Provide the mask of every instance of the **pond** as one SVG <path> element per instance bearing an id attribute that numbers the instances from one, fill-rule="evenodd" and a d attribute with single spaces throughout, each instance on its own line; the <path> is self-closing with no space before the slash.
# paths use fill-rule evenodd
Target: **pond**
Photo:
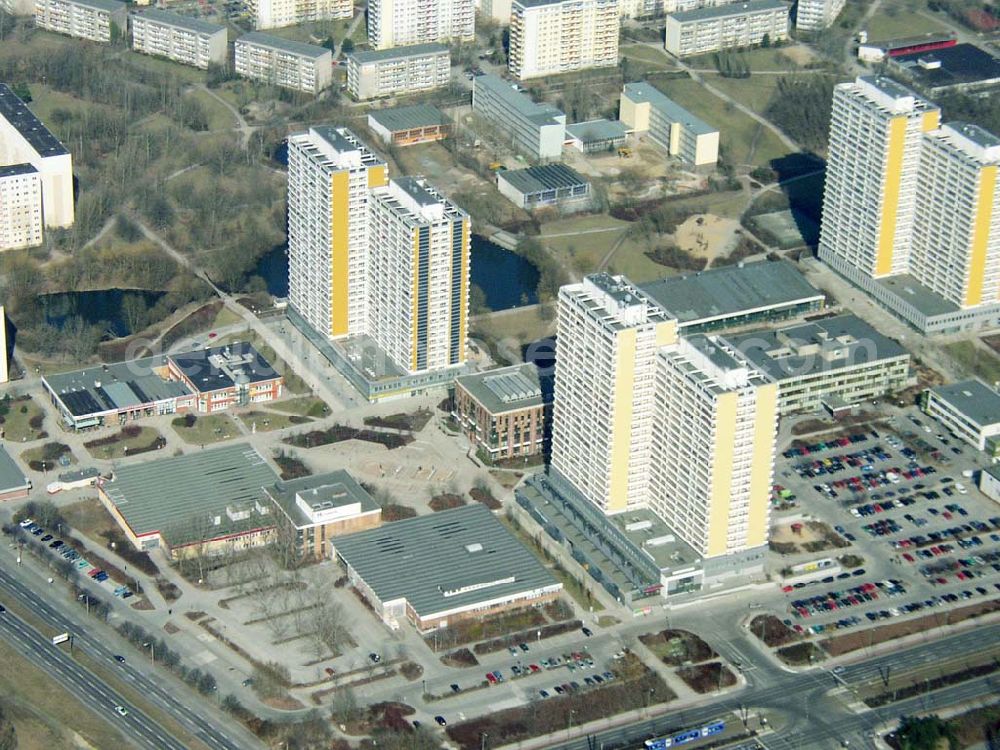
<path id="1" fill-rule="evenodd" d="M 539 278 L 539 272 L 536 266 L 524 258 L 511 251 L 507 250 L 479 235 L 473 235 L 471 242 L 471 282 L 482 289 L 485 295 L 487 306 L 493 310 L 503 310 L 523 305 L 538 303 L 537 290 Z"/>
<path id="2" fill-rule="evenodd" d="M 478 235 L 473 235 L 471 241 L 471 282 L 483 289 L 487 305 L 493 310 L 502 310 L 537 302 L 538 269 L 529 261 Z M 288 269 L 287 246 L 283 244 L 272 249 L 258 260 L 255 272 L 264 279 L 269 294 L 278 297 L 286 297 L 288 293 Z"/>
<path id="3" fill-rule="evenodd" d="M 127 321 L 128 317 L 123 308 L 125 299 L 139 297 L 145 304 L 145 309 L 152 308 L 166 293 L 161 291 L 115 289 L 57 293 L 40 295 L 39 299 L 47 324 L 60 328 L 71 318 L 78 316 L 88 324 L 102 324 L 106 326 L 109 333 L 117 338 L 131 334 Z"/>

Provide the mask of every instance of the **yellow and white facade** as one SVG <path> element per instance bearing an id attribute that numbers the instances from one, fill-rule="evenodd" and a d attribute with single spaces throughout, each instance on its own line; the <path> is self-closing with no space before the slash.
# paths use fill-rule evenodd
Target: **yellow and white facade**
<path id="1" fill-rule="evenodd" d="M 619 0 L 513 0 L 511 8 L 508 65 L 511 74 L 521 80 L 591 68 L 617 66 L 620 28 Z"/>
<path id="2" fill-rule="evenodd" d="M 288 140 L 288 214 L 289 302 L 315 330 L 333 339 L 363 333 L 367 330 L 368 272 L 368 202 L 370 190 L 387 185 L 387 164 L 371 151 L 347 128 L 315 127 L 308 131 L 291 135 Z"/>
<path id="3" fill-rule="evenodd" d="M 879 76 L 861 76 L 852 83 L 840 84 L 835 88 L 831 119 L 829 152 L 820 243 L 820 258 L 832 257 L 870 277 L 876 278 L 905 272 L 908 267 L 916 198 L 920 153 L 923 133 L 938 128 L 940 108 L 893 80 Z"/>
<path id="4" fill-rule="evenodd" d="M 920 159 L 917 205 L 915 214 L 910 266 L 911 272 L 922 284 L 963 309 L 1000 302 L 1000 182 L 997 174 L 1000 163 L 1000 139 L 977 126 L 965 123 L 949 123 L 925 134 Z"/>
<path id="5" fill-rule="evenodd" d="M 410 374 L 461 366 L 466 358 L 471 227 L 469 216 L 421 178 L 401 177 L 371 191 L 369 211 L 370 234 L 368 308 L 368 333 L 394 362 Z"/>
<path id="6" fill-rule="evenodd" d="M 772 482 L 777 421 L 778 386 L 753 369 L 719 338 L 696 335 L 660 350 L 657 361 L 653 440 L 651 456 L 650 507 L 705 558 L 736 555 L 765 546 L 768 542 L 770 495 Z"/>
<path id="7" fill-rule="evenodd" d="M 679 337 L 676 318 L 623 277 L 598 273 L 559 290 L 558 349 L 553 417 L 551 470 L 607 516 L 650 508 L 703 557 L 743 556 L 766 545 L 778 408 L 777 385 L 722 342 L 700 335 Z"/>

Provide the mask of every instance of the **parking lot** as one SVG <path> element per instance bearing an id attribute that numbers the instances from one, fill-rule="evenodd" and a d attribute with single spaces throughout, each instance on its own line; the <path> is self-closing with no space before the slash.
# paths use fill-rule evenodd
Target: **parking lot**
<path id="1" fill-rule="evenodd" d="M 786 609 L 782 619 L 798 632 L 816 634 L 857 627 L 1000 596 L 1000 508 L 979 493 L 972 474 L 986 458 L 948 436 L 936 432 L 936 425 L 914 408 L 875 425 L 849 428 L 816 440 L 804 440 L 779 456 L 774 496 L 777 520 L 793 506 L 794 512 L 828 523 L 850 546 L 836 551 L 863 557 L 863 567 L 783 585 Z"/>

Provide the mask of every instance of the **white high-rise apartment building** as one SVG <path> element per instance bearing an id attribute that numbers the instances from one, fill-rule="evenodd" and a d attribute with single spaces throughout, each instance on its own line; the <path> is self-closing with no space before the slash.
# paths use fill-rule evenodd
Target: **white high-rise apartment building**
<path id="1" fill-rule="evenodd" d="M 731 48 L 759 45 L 765 41 L 776 42 L 789 38 L 790 6 L 779 0 L 748 0 L 743 2 L 706 7 L 674 13 L 667 16 L 665 24 L 665 50 L 674 56 L 681 57 L 704 54 Z"/>
<path id="2" fill-rule="evenodd" d="M 256 29 L 263 30 L 332 19 L 349 19 L 353 17 L 353 0 L 248 0 L 248 11 L 253 18 Z"/>
<path id="3" fill-rule="evenodd" d="M 387 165 L 346 128 L 315 127 L 306 132 L 292 134 L 288 140 L 288 221 L 289 303 L 316 331 L 333 338 L 365 333 L 367 329 L 368 269 L 369 240 L 368 203 L 370 190 L 387 184 Z"/>
<path id="4" fill-rule="evenodd" d="M 6 84 L 0 84 L 0 171 L 3 175 L 3 195 L 0 199 L 0 213 L 5 226 L 0 231 L 0 249 L 41 244 L 41 227 L 62 228 L 72 226 L 75 219 L 72 158 L 67 150 L 38 119 Z M 41 203 L 39 214 L 38 199 Z"/>
<path id="5" fill-rule="evenodd" d="M 37 0 L 35 6 L 35 23 L 39 28 L 100 43 L 110 43 L 115 33 L 123 35 L 127 32 L 128 13 L 126 3 L 115 0 Z"/>
<path id="6" fill-rule="evenodd" d="M 332 53 L 329 49 L 258 32 L 250 32 L 237 39 L 234 46 L 234 70 L 238 75 L 268 84 L 316 94 L 331 85 L 332 79 Z"/>
<path id="7" fill-rule="evenodd" d="M 962 309 L 1000 302 L 1000 181 L 996 178 L 1000 159 L 1000 138 L 975 125 L 964 123 L 947 123 L 942 128 L 925 133 L 920 156 L 916 205 L 910 259 L 910 272 L 921 284 Z"/>
<path id="8" fill-rule="evenodd" d="M 769 533 L 769 514 L 777 424 L 778 386 L 751 368 L 745 359 L 718 338 L 696 335 L 661 349 L 657 360 L 654 419 L 651 459 L 650 506 L 704 558 L 737 554 L 765 547 Z"/>
<path id="9" fill-rule="evenodd" d="M 444 44 L 454 40 L 471 41 L 475 38 L 475 0 L 370 0 L 368 7 L 368 38 L 373 49 L 382 50 L 394 47 L 439 42 Z"/>
<path id="10" fill-rule="evenodd" d="M 768 537 L 768 518 L 777 421 L 778 385 L 757 371 L 723 341 L 701 335 L 679 336 L 677 318 L 625 278 L 598 273 L 559 290 L 558 349 L 553 416 L 551 474 L 608 516 L 646 508 L 654 510 L 704 558 L 737 556 L 759 561 Z"/>
<path id="11" fill-rule="evenodd" d="M 940 112 L 938 107 L 891 79 L 879 76 L 861 76 L 852 83 L 839 84 L 834 91 L 819 254 L 822 259 L 848 278 L 876 278 L 907 272 L 909 265 L 920 155 L 923 134 L 938 127 Z"/>
<path id="12" fill-rule="evenodd" d="M 796 28 L 805 31 L 818 31 L 830 27 L 835 21 L 845 6 L 846 0 L 798 0 L 796 7 Z"/>
<path id="13" fill-rule="evenodd" d="M 511 74 L 521 80 L 591 68 L 616 66 L 618 62 L 618 46 L 620 30 L 619 0 L 513 0 L 511 13 L 508 64 Z"/>
<path id="14" fill-rule="evenodd" d="M 469 216 L 420 178 L 402 177 L 372 190 L 369 207 L 370 234 L 368 297 L 368 333 L 395 363 L 411 374 L 461 365 L 465 362 L 468 315 L 469 261 L 471 229 Z"/>
<path id="15" fill-rule="evenodd" d="M 37 170 L 29 163 L 0 167 L 0 250 L 14 249 L 41 245 L 43 240 L 43 219 L 41 178 Z"/>
<path id="16" fill-rule="evenodd" d="M 143 12 L 131 14 L 131 27 L 132 47 L 135 51 L 167 58 L 174 61 L 206 70 L 210 64 L 225 65 L 228 54 L 227 31 L 225 27 L 199 19 L 162 10 L 151 8 Z"/>
<path id="17" fill-rule="evenodd" d="M 624 278 L 595 273 L 578 284 L 563 286 L 559 292 L 557 339 L 559 345 L 553 415 L 552 468 L 588 500 L 608 515 L 647 505 L 653 409 L 654 370 L 657 348 L 676 341 L 677 322 Z"/>

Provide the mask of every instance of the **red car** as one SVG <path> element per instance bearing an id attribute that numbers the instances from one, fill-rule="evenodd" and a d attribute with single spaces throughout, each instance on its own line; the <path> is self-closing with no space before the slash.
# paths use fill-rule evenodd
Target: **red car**
<path id="1" fill-rule="evenodd" d="M 491 673 L 493 672 L 487 672 L 486 674 L 486 678 L 490 684 L 496 684 L 497 682 L 497 678 Z"/>

